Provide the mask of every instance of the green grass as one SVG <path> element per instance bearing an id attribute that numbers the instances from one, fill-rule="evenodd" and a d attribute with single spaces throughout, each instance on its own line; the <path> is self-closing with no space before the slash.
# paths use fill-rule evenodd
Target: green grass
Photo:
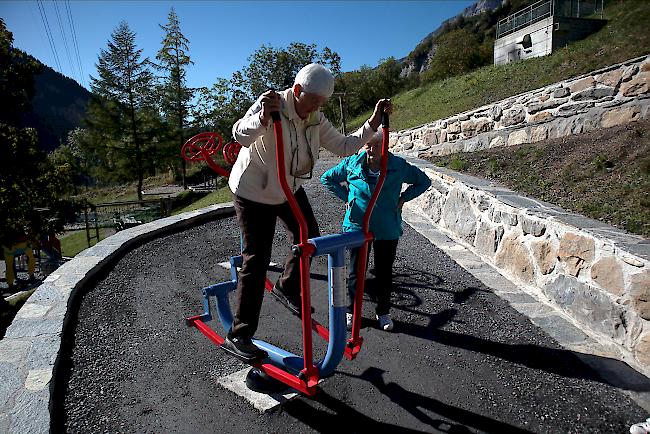
<path id="1" fill-rule="evenodd" d="M 191 211 L 206 207 L 215 204 L 221 203 L 228 202 L 232 201 L 232 194 L 228 186 L 225 186 L 209 194 L 187 206 L 183 208 L 176 210 L 171 214 L 175 215 L 184 212 Z"/>
<path id="2" fill-rule="evenodd" d="M 74 257 L 80 252 L 89 247 L 85 230 L 81 230 L 68 233 L 60 239 L 63 256 L 70 257 Z M 107 228 L 100 228 L 99 235 L 100 233 L 100 240 L 104 239 L 112 233 Z M 99 242 L 95 239 L 91 239 L 91 246 Z M 94 236 L 95 232 L 93 228 L 91 231 L 91 236 Z"/>
<path id="3" fill-rule="evenodd" d="M 605 9 L 604 18 L 610 21 L 603 29 L 587 38 L 576 42 L 549 55 L 506 65 L 486 66 L 468 74 L 424 85 L 393 97 L 394 112 L 391 118 L 391 126 L 395 131 L 414 127 L 501 100 L 514 95 L 539 88 L 566 79 L 650 53 L 650 32 L 647 27 L 650 20 L 650 2 L 644 0 L 612 1 Z M 349 121 L 349 130 L 357 129 L 371 115 L 369 111 Z"/>

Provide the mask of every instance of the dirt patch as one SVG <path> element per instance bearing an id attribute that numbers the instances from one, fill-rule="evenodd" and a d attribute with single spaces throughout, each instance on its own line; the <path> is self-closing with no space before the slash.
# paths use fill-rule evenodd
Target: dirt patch
<path id="1" fill-rule="evenodd" d="M 420 155 L 438 166 L 443 166 L 479 177 L 496 181 L 518 192 L 559 206 L 569 211 L 587 216 L 650 239 L 650 121 L 640 121 L 621 126 L 593 131 L 588 133 L 512 147 L 491 149 L 472 153 L 459 153 L 441 156 Z"/>

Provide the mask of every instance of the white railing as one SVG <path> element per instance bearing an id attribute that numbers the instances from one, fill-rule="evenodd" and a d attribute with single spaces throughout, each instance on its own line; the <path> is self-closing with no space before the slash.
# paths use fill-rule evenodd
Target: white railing
<path id="1" fill-rule="evenodd" d="M 529 6 L 499 21 L 497 25 L 497 39 L 506 35 L 512 33 L 533 23 L 553 15 L 554 4 L 554 0 L 542 0 Z"/>

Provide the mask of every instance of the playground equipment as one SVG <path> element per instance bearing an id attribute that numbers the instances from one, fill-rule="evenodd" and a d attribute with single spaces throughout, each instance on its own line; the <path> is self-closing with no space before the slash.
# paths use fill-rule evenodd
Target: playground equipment
<path id="1" fill-rule="evenodd" d="M 296 355 L 261 340 L 253 339 L 253 343 L 268 354 L 267 358 L 248 363 L 254 367 L 246 381 L 250 387 L 256 383 L 255 376 L 260 380 L 267 378 L 274 379 L 309 396 L 314 396 L 319 380 L 332 374 L 344 356 L 352 361 L 359 353 L 363 340 L 360 335 L 363 297 L 365 278 L 358 278 L 354 306 L 351 339 L 346 341 L 346 325 L 345 250 L 360 247 L 360 258 L 366 257 L 369 242 L 374 238 L 368 229 L 371 215 L 385 178 L 388 158 L 388 114 L 382 113 L 383 134 L 381 172 L 363 221 L 363 230 L 308 239 L 306 220 L 286 180 L 285 174 L 279 169 L 278 173 L 279 181 L 300 229 L 300 242 L 292 247 L 293 254 L 300 258 L 300 278 L 301 282 L 303 357 Z M 230 329 L 233 319 L 227 295 L 237 287 L 237 269 L 242 265 L 242 255 L 230 257 L 231 280 L 202 288 L 204 313 L 185 319 L 188 326 L 195 327 L 217 345 L 221 345 L 225 340 L 205 323 L 211 321 L 210 298 L 216 298 L 216 308 L 221 324 L 226 331 Z M 241 146 L 235 142 L 222 147 L 222 138 L 216 133 L 202 133 L 188 140 L 183 147 L 181 154 L 187 161 L 206 161 L 214 171 L 228 177 L 229 172 L 215 164 L 210 157 L 221 149 L 226 161 L 233 163 Z M 329 328 L 324 327 L 311 318 L 310 268 L 310 257 L 328 255 L 329 317 Z M 276 143 L 276 162 L 278 168 L 285 168 L 282 128 L 279 111 L 272 114 Z M 312 330 L 328 342 L 327 352 L 321 361 L 314 365 L 312 342 Z M 365 276 L 366 261 L 359 261 L 357 276 Z M 269 292 L 273 286 L 266 278 L 265 288 Z"/>

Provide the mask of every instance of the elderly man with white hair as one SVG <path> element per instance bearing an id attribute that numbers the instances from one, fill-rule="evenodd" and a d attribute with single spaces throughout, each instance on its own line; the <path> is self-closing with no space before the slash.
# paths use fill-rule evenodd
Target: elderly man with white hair
<path id="1" fill-rule="evenodd" d="M 321 146 L 339 156 L 348 156 L 356 153 L 379 128 L 382 110 L 390 112 L 392 108 L 389 99 L 377 101 L 373 115 L 357 131 L 348 136 L 341 135 L 319 110 L 334 92 L 334 77 L 328 69 L 318 64 L 308 64 L 297 73 L 293 87 L 280 92 L 266 91 L 233 126 L 233 136 L 242 146 L 228 182 L 234 197 L 234 207 L 243 236 L 242 265 L 237 288 L 236 307 L 232 326 L 221 348 L 244 361 L 252 361 L 266 356 L 265 352 L 257 348 L 251 341 L 257 328 L 263 299 L 265 278 L 270 259 L 277 217 L 279 218 L 295 244 L 299 243 L 299 226 L 292 212 L 279 182 L 276 161 L 276 144 L 271 117 L 272 112 L 280 112 L 284 139 L 285 166 L 282 170 L 308 223 L 308 237 L 319 237 L 318 224 L 301 183 L 310 178 Z M 271 293 L 296 315 L 301 316 L 299 261 L 289 250 L 283 271 Z"/>

